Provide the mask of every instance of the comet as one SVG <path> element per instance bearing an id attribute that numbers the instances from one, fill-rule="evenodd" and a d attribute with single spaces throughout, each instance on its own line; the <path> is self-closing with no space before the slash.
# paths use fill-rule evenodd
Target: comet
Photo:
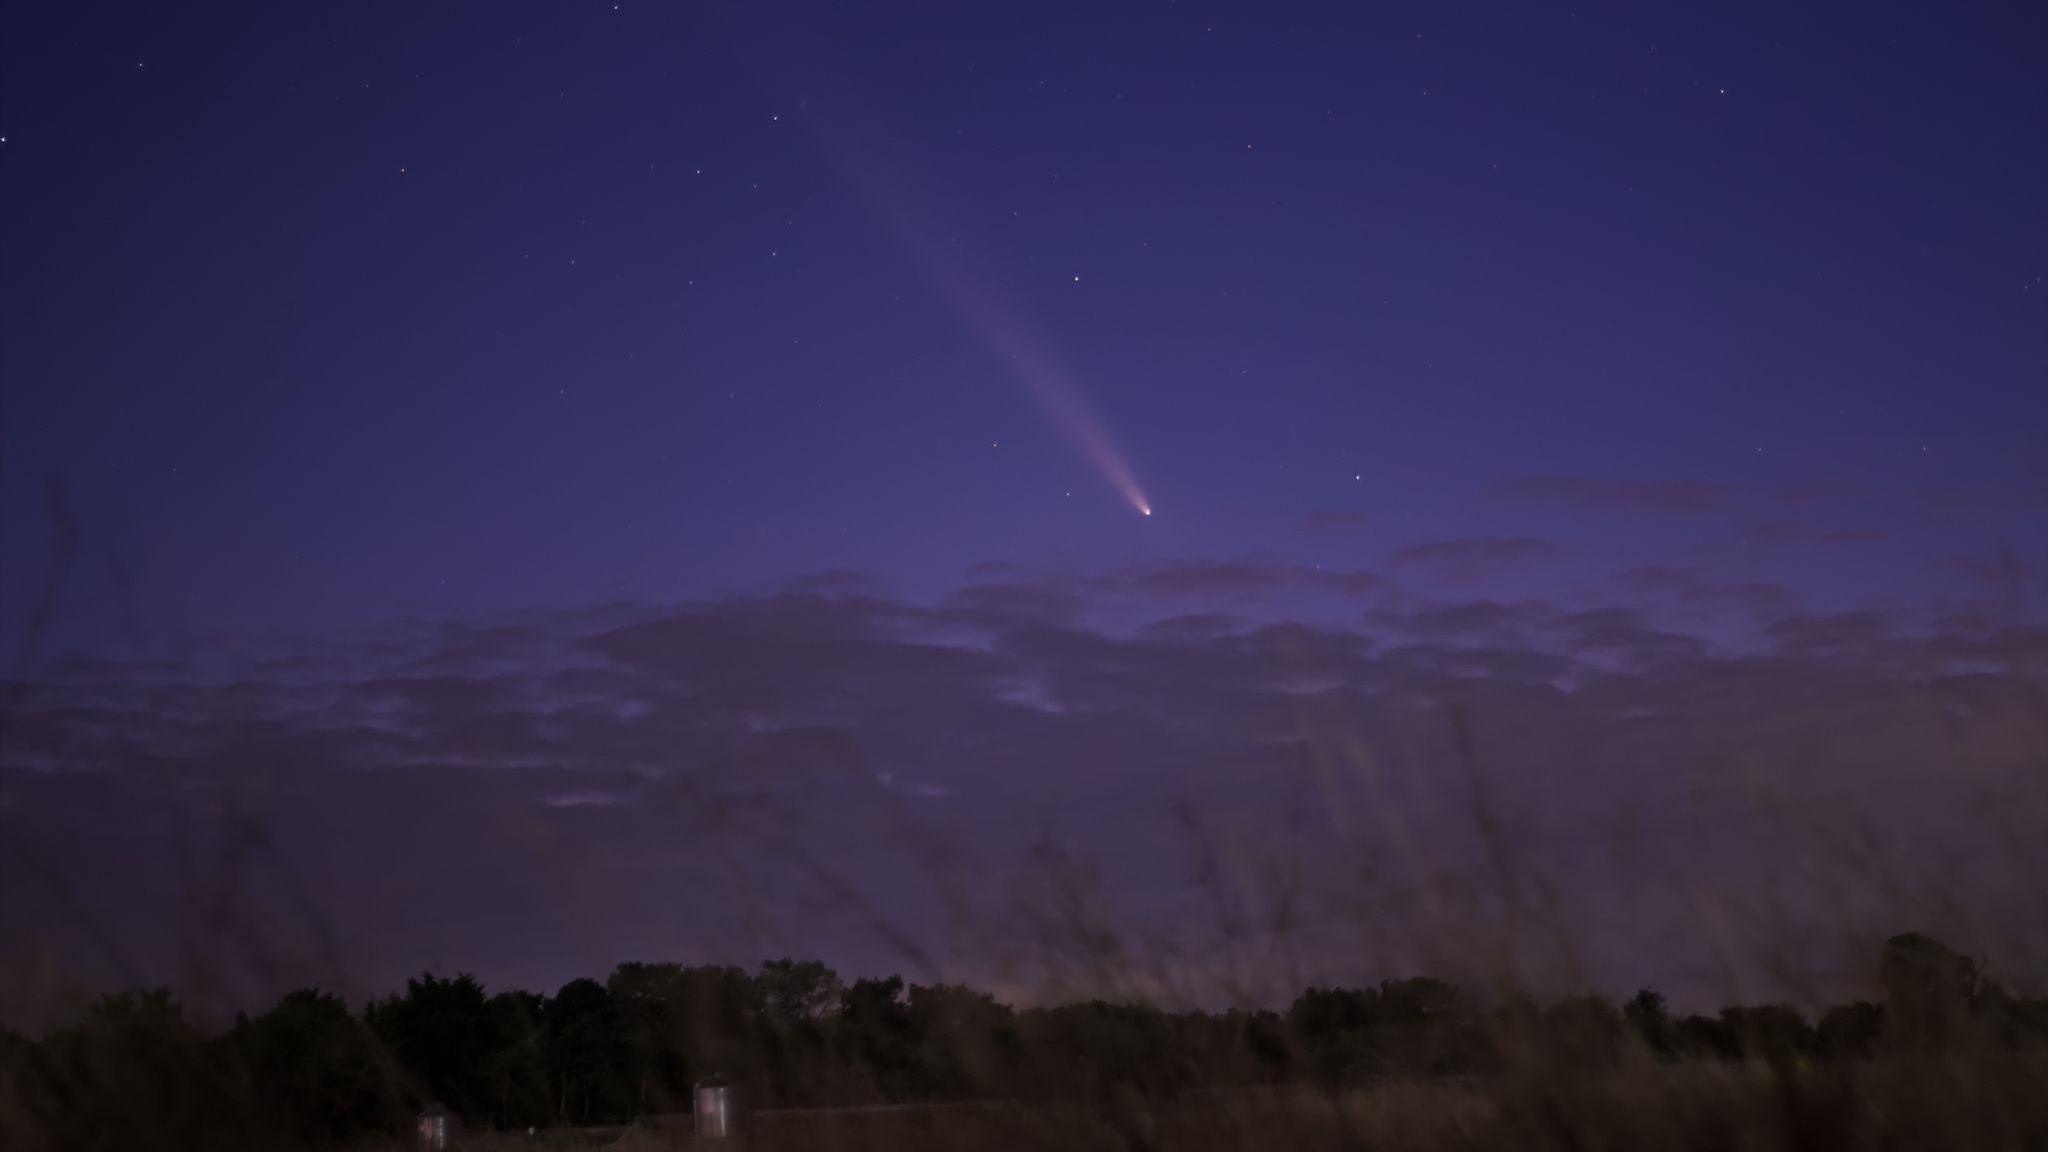
<path id="1" fill-rule="evenodd" d="M 931 223 L 937 214 L 913 207 L 920 201 L 902 175 L 904 165 L 883 166 L 877 159 L 884 151 L 878 141 L 856 130 L 833 130 L 822 115 L 813 113 L 824 149 L 908 246 L 961 319 L 973 330 L 1030 396 L 1076 452 L 1132 509 L 1145 518 L 1152 515 L 1151 503 L 1108 428 L 1063 365 L 1059 364 L 1026 320 L 1027 311 L 1005 296 L 988 278 L 971 274 L 968 260 L 952 246 L 940 242 Z"/>
<path id="2" fill-rule="evenodd" d="M 1023 320 L 1024 311 L 1005 298 L 998 290 L 969 276 L 959 260 L 904 223 L 903 229 L 955 309 L 1007 367 L 1010 375 L 1029 393 L 1077 453 L 1141 516 L 1150 517 L 1152 507 L 1125 456 L 1114 441 L 1103 418 L 1089 404 L 1066 369 L 1056 361 Z"/>

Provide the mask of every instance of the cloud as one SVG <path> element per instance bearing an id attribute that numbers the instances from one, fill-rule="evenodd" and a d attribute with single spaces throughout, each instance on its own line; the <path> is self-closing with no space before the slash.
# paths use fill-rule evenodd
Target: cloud
<path id="1" fill-rule="evenodd" d="M 897 781 L 893 772 L 885 771 L 876 774 L 876 780 L 884 788 L 916 799 L 925 800 L 943 799 L 952 795 L 952 789 L 945 786 L 922 783 Z"/>
<path id="2" fill-rule="evenodd" d="M 1924 512 L 1938 517 L 2007 517 L 2013 514 L 2036 515 L 2048 513 L 2048 477 L 2034 475 L 1990 489 L 1976 489 L 1955 485 L 1926 485 L 1915 488 L 1910 494 L 1910 501 Z"/>
<path id="3" fill-rule="evenodd" d="M 1831 652 L 1866 652 L 1893 634 L 1894 625 L 1887 616 L 1874 610 L 1821 615 L 1795 615 L 1770 623 L 1765 633 L 1785 651 L 1809 654 Z"/>
<path id="4" fill-rule="evenodd" d="M 1600 609 L 1560 615 L 1547 624 L 1559 636 L 1568 650 L 1580 656 L 1611 659 L 1630 669 L 1679 666 L 1704 660 L 1711 656 L 1711 646 L 1700 638 L 1653 625 L 1640 612 L 1620 609 Z"/>
<path id="5" fill-rule="evenodd" d="M 1790 520 L 1764 520 L 1746 523 L 1737 530 L 1736 537 L 1740 542 L 1775 547 L 1835 548 L 1882 542 L 1888 538 L 1888 533 L 1878 530 L 1831 527 L 1806 521 Z"/>
<path id="6" fill-rule="evenodd" d="M 612 807 L 634 802 L 635 798 L 632 794 L 597 790 L 577 790 L 546 796 L 540 802 L 547 807 L 559 809 L 594 807 Z"/>
<path id="7" fill-rule="evenodd" d="M 1597 980 L 1683 982 L 1695 924 L 1632 914 L 1771 894 L 1812 905 L 1826 870 L 1825 837 L 1786 831 L 1783 821 L 1869 821 L 1876 842 L 1952 847 L 1927 908 L 1961 898 L 1984 924 L 2010 924 L 2002 894 L 2033 860 L 1995 857 L 1968 788 L 2003 789 L 2002 815 L 2034 817 L 2018 774 L 2048 738 L 2038 687 L 2048 675 L 2048 630 L 1961 612 L 1933 622 L 1876 614 L 1798 615 L 1772 586 L 1719 582 L 1687 569 L 1633 569 L 1611 603 L 1390 598 L 1372 575 L 1248 561 L 1150 565 L 1066 580 L 987 579 L 931 604 L 822 590 L 468 622 L 417 622 L 296 649 L 157 666 L 72 660 L 5 687 L 0 750 L 0 900 L 11 912 L 0 957 L 0 1017 L 34 1012 L 51 963 L 96 984 L 187 980 L 190 956 L 251 997 L 302 981 L 381 992 L 427 963 L 475 968 L 492 982 L 551 987 L 626 955 L 724 959 L 813 952 L 855 972 L 922 963 L 921 979 L 993 963 L 1056 974 L 1052 942 L 1017 937 L 1022 914 L 1005 894 L 1030 882 L 1047 839 L 1095 867 L 1101 897 L 1133 935 L 1209 954 L 1191 851 L 1270 861 L 1295 879 L 1283 900 L 1304 935 L 1259 942 L 1305 966 L 1358 962 L 1361 947 L 1483 927 L 1486 846 L 1472 824 L 1473 789 L 1483 786 L 1501 838 L 1570 901 L 1571 926 L 1593 935 Z M 1476 570 L 1550 555 L 1541 541 L 1451 541 L 1418 549 L 1404 571 Z M 1762 613 L 1764 650 L 1728 650 L 1678 624 L 1699 603 Z M 1360 626 L 1264 619 L 1280 593 L 1343 594 L 1356 580 Z M 1904 910 L 1825 900 L 1828 932 L 1890 931 Z M 1111 629 L 1086 622 L 1136 604 L 1152 615 Z M 1189 811 L 1229 842 L 1190 844 Z M 1253 874 L 1228 874 L 1243 900 L 1262 893 Z"/>
<path id="8" fill-rule="evenodd" d="M 2025 615 L 2031 588 L 2048 589 L 2048 564 L 2029 558 L 2010 542 L 2001 540 L 1991 547 L 1987 553 L 1958 556 L 1952 559 L 1953 566 L 1973 579 L 1995 598 L 2002 611 L 2015 618 Z"/>
<path id="9" fill-rule="evenodd" d="M 986 583 L 972 584 L 953 593 L 944 603 L 947 608 L 967 618 L 986 620 L 1015 619 L 1065 623 L 1079 620 L 1087 609 L 1087 600 L 1083 594 L 1061 581 Z"/>
<path id="10" fill-rule="evenodd" d="M 1603 668 L 1640 669 L 1677 662 L 1702 660 L 1710 656 L 1710 646 L 1699 638 L 1656 626 L 1635 610 L 1612 608 L 1568 612 L 1543 601 L 1508 603 L 1479 600 L 1407 607 L 1368 613 L 1368 620 L 1406 638 L 1430 644 L 1455 646 L 1454 651 L 1484 650 L 1493 661 L 1500 661 L 1517 651 L 1539 657 L 1552 675 L 1575 675 L 1571 659 L 1593 661 Z"/>
<path id="11" fill-rule="evenodd" d="M 1714 610 L 1736 610 L 1758 619 L 1776 618 L 1790 611 L 1797 600 L 1791 590 L 1781 585 L 1762 582 L 1732 582 L 1714 579 L 1694 570 L 1665 565 L 1647 565 L 1626 570 L 1615 577 L 1616 584 L 1640 595 L 1668 598 L 1678 603 Z"/>
<path id="12" fill-rule="evenodd" d="M 1545 475 L 1524 477 L 1506 482 L 1495 491 L 1500 498 L 1515 502 L 1551 505 L 1581 511 L 1619 511 L 1671 516 L 1703 516 L 1728 511 L 1740 492 L 1732 485 L 1699 481 L 1614 480 L 1579 476 Z"/>
<path id="13" fill-rule="evenodd" d="M 1169 562 L 1122 568 L 1090 582 L 1097 593 L 1163 600 L 1199 600 L 1215 602 L 1246 602 L 1268 599 L 1286 592 L 1306 590 L 1355 599 L 1368 598 L 1387 590 L 1386 580 L 1374 572 L 1257 560 L 1211 562 Z"/>
<path id="14" fill-rule="evenodd" d="M 1163 599 L 1248 600 L 1270 596 L 1287 586 L 1293 578 L 1293 566 L 1253 561 L 1231 562 L 1179 562 L 1128 568 L 1116 571 L 1096 583 L 1099 589 L 1143 597 Z"/>
<path id="15" fill-rule="evenodd" d="M 1351 533 L 1370 525 L 1370 518 L 1363 512 L 1344 509 L 1318 509 L 1307 513 L 1302 519 L 1302 530 L 1311 535 Z"/>
<path id="16" fill-rule="evenodd" d="M 871 594 L 880 591 L 880 585 L 867 573 L 845 569 L 834 569 L 815 573 L 796 579 L 788 585 L 787 590 L 793 593 L 823 595 L 846 594 Z"/>
<path id="17" fill-rule="evenodd" d="M 1469 582 L 1497 575 L 1503 571 L 1552 558 L 1561 552 L 1557 545 L 1547 540 L 1519 538 L 1483 538 L 1448 540 L 1409 546 L 1394 552 L 1391 562 L 1394 568 L 1423 574 L 1438 579 L 1454 582 Z"/>
<path id="18" fill-rule="evenodd" d="M 1506 604 L 1484 600 L 1391 609 L 1371 613 L 1367 618 L 1377 625 L 1397 631 L 1408 637 L 1437 640 L 1491 638 L 1512 640 L 1521 638 L 1532 628 L 1550 617 L 1552 609 L 1542 604 Z"/>
<path id="19" fill-rule="evenodd" d="M 1982 494 L 1962 487 L 1929 485 L 1917 488 L 1912 495 L 1913 502 L 1926 513 L 1944 516 L 1974 515 L 1987 509 L 1991 504 Z"/>
<path id="20" fill-rule="evenodd" d="M 1170 643 L 1183 643 L 1207 641 L 1229 634 L 1246 630 L 1250 624 L 1242 617 L 1220 611 L 1178 615 L 1147 623 L 1140 627 L 1138 634 L 1143 638 Z"/>

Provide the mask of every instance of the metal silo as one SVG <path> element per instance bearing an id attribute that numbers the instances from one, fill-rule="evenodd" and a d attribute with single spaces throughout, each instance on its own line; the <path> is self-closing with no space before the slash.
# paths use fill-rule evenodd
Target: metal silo
<path id="1" fill-rule="evenodd" d="M 698 1138 L 721 1139 L 737 1136 L 740 1128 L 741 1110 L 738 1090 L 728 1084 L 723 1076 L 714 1074 L 697 1082 L 694 1088 L 693 1112 L 695 1133 Z"/>
<path id="2" fill-rule="evenodd" d="M 442 1152 L 449 1147 L 450 1124 L 447 1111 L 437 1105 L 431 1106 L 420 1114 L 417 1120 L 418 1147 L 425 1152 Z"/>

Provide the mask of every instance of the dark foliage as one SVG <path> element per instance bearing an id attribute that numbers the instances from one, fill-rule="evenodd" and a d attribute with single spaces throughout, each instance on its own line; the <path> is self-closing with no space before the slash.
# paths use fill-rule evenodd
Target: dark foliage
<path id="1" fill-rule="evenodd" d="M 0 1142 L 9 1148 L 259 1147 L 332 1145 L 405 1130 L 423 1107 L 444 1106 L 476 1130 L 595 1125 L 688 1110 L 692 1083 L 715 1071 L 764 1107 L 971 1099 L 1071 1100 L 1117 1113 L 1136 1101 L 1194 1100 L 1203 1090 L 1311 1084 L 1334 1090 L 1390 1077 L 1464 1079 L 1515 1068 L 1594 1077 L 1635 1062 L 1749 1061 L 1793 1079 L 1895 1053 L 1916 1054 L 1970 1044 L 1992 1051 L 2048 1046 L 2048 1002 L 2020 999 L 1983 980 L 1974 964 L 1922 935 L 1888 941 L 1879 963 L 1885 1002 L 1840 1005 L 1812 1024 L 1789 1005 L 1748 1006 L 1674 1019 L 1660 994 L 1645 988 L 1619 1008 L 1596 996 L 1571 997 L 1542 1008 L 1522 1000 L 1481 1006 L 1442 981 L 1412 978 L 1364 989 L 1309 988 L 1285 1012 L 1170 1013 L 1147 1005 L 1098 1001 L 1017 1011 L 970 987 L 906 985 L 899 977 L 845 982 L 818 962 L 768 961 L 753 975 L 736 968 L 623 963 L 604 981 L 574 980 L 549 997 L 515 991 L 490 995 L 474 978 L 423 975 L 355 1016 L 340 999 L 313 989 L 290 994 L 269 1011 L 212 1038 L 193 1030 L 166 989 L 107 996 L 73 1025 L 35 1041 L 0 1031 Z"/>
<path id="2" fill-rule="evenodd" d="M 403 1109 L 404 1098 L 399 1068 L 363 1021 L 352 1015 L 343 1000 L 313 989 L 289 993 L 274 1009 L 253 1021 L 240 1020 L 228 1039 L 233 1055 L 246 1070 L 254 1105 L 263 1127 L 288 1133 L 302 1142 L 351 1138 L 386 1129 Z"/>

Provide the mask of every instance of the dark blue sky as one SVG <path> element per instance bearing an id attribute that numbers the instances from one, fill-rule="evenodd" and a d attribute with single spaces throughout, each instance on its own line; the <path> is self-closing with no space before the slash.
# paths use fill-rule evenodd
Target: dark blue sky
<path id="1" fill-rule="evenodd" d="M 2048 11 L 2039 4 L 675 4 L 131 5 L 8 4 L 0 16 L 0 620 L 10 694 L 0 812 L 47 836 L 49 957 L 95 952 L 64 934 L 81 906 L 112 919 L 166 848 L 154 815 L 196 793 L 114 770 L 174 762 L 203 780 L 286 761 L 316 778 L 257 796 L 331 906 L 371 906 L 345 863 L 360 767 L 418 772 L 435 804 L 390 862 L 442 860 L 438 826 L 513 838 L 487 876 L 438 870 L 434 901 L 598 909 L 562 952 L 521 952 L 502 921 L 450 929 L 390 878 L 391 921 L 362 925 L 370 984 L 437 958 L 542 983 L 627 952 L 694 947 L 680 925 L 590 896 L 681 883 L 649 816 L 651 780 L 769 791 L 826 764 L 971 844 L 1023 811 L 1110 855 L 1148 841 L 1107 814 L 1189 793 L 1236 803 L 1237 772 L 1297 774 L 1364 748 L 1427 759 L 1399 701 L 1493 708 L 1552 841 L 1620 778 L 1668 817 L 1699 787 L 1672 764 L 1799 762 L 1801 787 L 1865 791 L 1879 817 L 1923 813 L 1946 703 L 1916 712 L 1897 693 L 1992 674 L 1976 718 L 2039 692 L 2048 634 Z M 1655 934 L 1608 952 L 1615 981 L 1661 962 Z M 162 973 L 177 920 L 109 971 Z M 1137 905 L 1163 916 L 1169 889 L 1132 879 Z M 895 885 L 855 842 L 848 874 Z M 123 847 L 74 850 L 73 823 Z M 1956 831 L 1907 823 L 1913 844 Z"/>
<path id="2" fill-rule="evenodd" d="M 1416 539 L 1557 534 L 1595 562 L 1627 567 L 1641 528 L 1489 500 L 1492 487 L 1530 475 L 1831 488 L 1842 527 L 1891 537 L 1882 579 L 1866 557 L 1814 568 L 1818 596 L 1925 595 L 1943 557 L 2013 531 L 1988 505 L 2040 498 L 2048 395 L 2048 108 L 2041 13 L 2033 7 L 1365 5 L 801 6 L 596 4 L 471 8 L 9 9 L 4 73 L 5 473 L 9 604 L 35 585 L 49 473 L 69 483 L 88 571 L 65 615 L 82 627 L 103 552 L 133 568 L 140 618 L 167 632 L 318 626 L 410 611 L 692 595 L 845 566 L 931 593 L 985 559 L 1088 566 L 1153 556 L 1273 554 L 1312 563 L 1371 564 Z M 980 297 L 1061 366 L 1159 509 L 1142 522 L 1040 408 L 960 297 Z M 1927 517 L 1914 497 L 1936 487 L 1968 492 L 1983 518 Z M 1304 515 L 1357 512 L 1356 532 L 1304 539 Z M 919 243 L 950 252 L 958 277 L 936 276 Z M 1726 544 L 1695 526 L 1679 542 L 1706 551 Z"/>

